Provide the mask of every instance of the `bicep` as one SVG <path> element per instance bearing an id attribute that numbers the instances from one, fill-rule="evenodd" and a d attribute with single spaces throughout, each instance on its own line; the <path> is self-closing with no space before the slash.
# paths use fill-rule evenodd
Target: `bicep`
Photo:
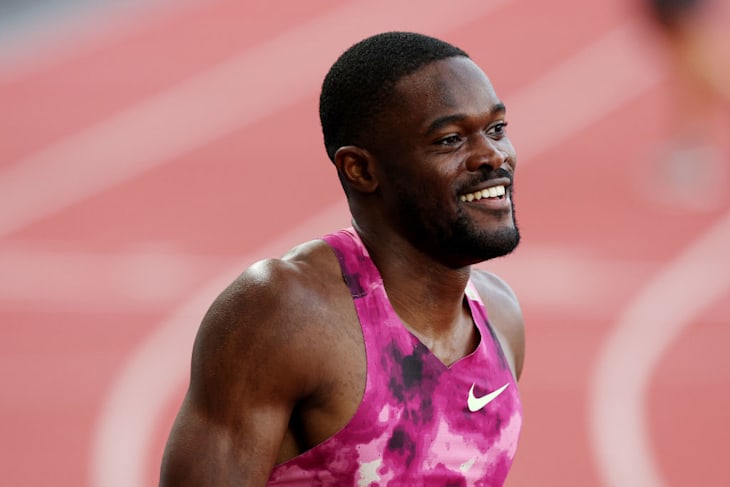
<path id="1" fill-rule="evenodd" d="M 241 410 L 235 419 L 221 417 L 206 409 L 201 400 L 189 392 L 177 416 L 167 443 L 162 464 L 160 482 L 160 487 L 227 486 L 250 485 L 265 485 L 276 458 L 280 441 L 289 419 L 283 408 L 246 407 L 241 403 Z"/>
<path id="2" fill-rule="evenodd" d="M 303 387 L 309 374 L 306 364 L 282 318 L 279 307 L 263 293 L 248 291 L 243 293 L 233 292 L 225 293 L 214 303 L 201 324 L 194 347 L 189 388 L 170 435 L 163 463 L 161 485 L 170 487 L 187 486 L 219 486 L 240 485 L 244 479 L 247 485 L 264 485 L 275 462 L 295 404 L 305 393 Z"/>

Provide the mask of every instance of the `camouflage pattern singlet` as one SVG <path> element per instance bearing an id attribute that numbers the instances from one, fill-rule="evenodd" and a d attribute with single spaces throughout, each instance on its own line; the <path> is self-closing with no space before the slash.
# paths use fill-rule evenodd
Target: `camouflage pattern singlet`
<path id="1" fill-rule="evenodd" d="M 522 412 L 517 386 L 501 348 L 488 323 L 485 308 L 472 283 L 468 284 L 465 295 L 481 339 L 477 350 L 447 367 L 403 325 L 390 304 L 380 275 L 355 231 L 351 228 L 323 237 L 336 253 L 345 279 L 351 291 L 363 332 L 367 361 L 367 378 L 363 399 L 354 416 L 343 429 L 322 443 L 274 468 L 268 485 L 312 486 L 319 485 L 346 486 L 502 486 L 514 458 L 522 423 Z"/>

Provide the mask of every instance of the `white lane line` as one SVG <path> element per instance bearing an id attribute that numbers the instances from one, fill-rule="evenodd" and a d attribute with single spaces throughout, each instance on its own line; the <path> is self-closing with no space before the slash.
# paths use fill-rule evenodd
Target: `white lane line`
<path id="1" fill-rule="evenodd" d="M 195 255 L 171 250 L 132 250 L 125 252 L 93 253 L 85 252 L 51 251 L 40 249 L 16 249 L 0 248 L 0 267 L 3 277 L 0 281 L 0 308 L 4 311 L 37 310 L 40 305 L 46 312 L 114 312 L 133 313 L 148 310 L 162 310 L 175 305 L 186 290 L 194 288 L 202 275 L 210 275 L 212 269 L 223 269 L 232 259 L 216 256 Z"/>
<path id="2" fill-rule="evenodd" d="M 118 312 L 131 313 L 168 309 L 200 282 L 200 276 L 214 274 L 210 270 L 235 268 L 245 261 L 245 256 L 210 256 L 167 250 L 132 250 L 124 252 L 97 253 L 60 251 L 41 249 L 4 249 L 0 247 L 0 266 L 4 279 L 0 279 L 0 308 L 4 311 L 32 311 L 41 306 L 45 312 Z M 597 258 L 586 249 L 533 245 L 520 249 L 518 259 L 491 262 L 485 267 L 513 283 L 520 283 L 520 300 L 543 308 L 570 309 L 573 315 L 586 319 L 602 318 L 615 310 L 616 301 L 611 299 L 613 288 L 651 274 L 659 263 Z M 549 282 L 534 276 L 550 276 Z M 602 276 L 600 282 L 594 282 L 597 274 Z"/>
<path id="3" fill-rule="evenodd" d="M 641 282 L 658 268 L 661 263 L 643 260 L 639 261 L 626 259 L 609 259 L 598 256 L 589 248 L 567 245 L 559 247 L 531 243 L 527 243 L 518 249 L 513 257 L 491 261 L 478 266 L 498 275 L 515 287 L 519 286 L 518 295 L 520 301 L 538 309 L 554 310 L 564 316 L 580 317 L 582 319 L 602 319 L 614 312 L 619 302 L 624 298 L 616 290 L 628 285 Z M 596 280 L 596 275 L 601 276 L 600 280 Z M 539 323 L 531 325 L 539 327 Z"/>
<path id="4" fill-rule="evenodd" d="M 184 382 L 190 367 L 190 354 L 195 334 L 205 311 L 220 292 L 246 267 L 258 260 L 272 256 L 281 255 L 296 244 L 321 236 L 333 229 L 348 225 L 350 220 L 347 208 L 344 202 L 316 215 L 243 259 L 228 271 L 218 276 L 197 292 L 185 305 L 159 326 L 131 353 L 111 388 L 100 413 L 94 433 L 91 464 L 91 485 L 97 487 L 141 487 L 146 484 L 145 471 L 150 455 L 152 435 L 166 407 Z"/>
<path id="5" fill-rule="evenodd" d="M 146 341 L 133 351 L 116 381 L 111 384 L 109 395 L 101 413 L 95 433 L 92 464 L 92 486 L 143 486 L 145 461 L 148 457 L 155 424 L 159 424 L 165 407 L 187 377 L 192 339 L 202 313 L 212 300 L 232 278 L 232 274 L 213 282 L 191 301 L 189 306 L 175 314 L 173 318 L 156 329 Z M 621 26 L 602 38 L 575 57 L 558 66 L 525 90 L 505 99 L 509 103 L 511 119 L 520 121 L 518 149 L 524 162 L 537 156 L 543 151 L 564 142 L 571 136 L 606 114 L 613 103 L 614 110 L 641 95 L 661 78 L 649 60 L 643 58 L 639 48 L 639 35 L 633 23 Z M 347 220 L 346 216 L 335 218 L 326 215 L 344 210 L 324 210 L 320 222 L 302 225 L 297 232 L 318 235 L 333 230 Z M 564 111 L 576 99 L 587 106 L 580 110 Z M 594 96 L 586 87 L 601 86 L 602 97 Z M 277 255 L 277 245 L 266 247 L 266 256 Z M 612 63 L 595 63 L 596 59 L 610 59 Z M 286 238 L 287 245 L 294 245 L 299 240 Z M 241 263 L 241 269 L 253 263 L 251 259 Z M 592 69 L 585 69 L 584 63 L 589 63 Z M 543 82 L 549 89 L 541 88 Z"/>
<path id="6" fill-rule="evenodd" d="M 104 121 L 10 165 L 0 171 L 0 236 L 9 234 L 27 225 L 189 152 L 196 148 L 316 93 L 329 66 L 347 46 L 368 35 L 382 30 L 403 29 L 445 32 L 476 16 L 483 15 L 509 0 L 463 0 L 452 2 L 446 10 L 435 0 L 421 1 L 417 10 L 406 0 L 360 1 L 346 2 L 341 7 L 189 79 L 160 94 L 127 109 Z"/>
<path id="7" fill-rule="evenodd" d="M 730 212 L 728 212 L 655 276 L 624 310 L 600 351 L 593 375 L 590 408 L 592 440 L 596 449 L 598 465 L 605 487 L 662 487 L 666 485 L 654 458 L 646 418 L 646 393 L 652 374 L 661 358 L 674 341 L 699 313 L 718 300 L 730 289 L 730 262 L 728 258 L 730 246 Z"/>
<path id="8" fill-rule="evenodd" d="M 655 55 L 646 47 L 643 37 L 643 28 L 639 22 L 630 21 L 616 27 L 599 39 L 546 73 L 512 99 L 507 98 L 508 118 L 514 121 L 509 128 L 510 136 L 517 147 L 520 163 L 533 160 L 536 155 L 556 145 L 556 140 L 565 141 L 582 127 L 586 127 L 602 119 L 618 107 L 639 96 L 657 84 L 664 74 L 655 61 Z"/>

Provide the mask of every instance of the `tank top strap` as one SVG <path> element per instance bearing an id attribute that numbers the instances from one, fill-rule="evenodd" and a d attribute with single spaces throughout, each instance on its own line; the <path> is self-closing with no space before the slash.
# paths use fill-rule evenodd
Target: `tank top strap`
<path id="1" fill-rule="evenodd" d="M 338 231 L 323 237 L 324 241 L 332 248 L 336 255 L 342 271 L 344 279 L 354 299 L 359 299 L 366 295 L 373 286 L 382 285 L 382 279 L 377 269 L 371 259 L 364 244 L 354 229 L 350 227 Z"/>
<path id="2" fill-rule="evenodd" d="M 470 278 L 465 289 L 465 295 L 469 303 L 474 318 L 479 317 L 484 325 L 488 325 L 488 319 L 485 305 L 472 280 Z"/>

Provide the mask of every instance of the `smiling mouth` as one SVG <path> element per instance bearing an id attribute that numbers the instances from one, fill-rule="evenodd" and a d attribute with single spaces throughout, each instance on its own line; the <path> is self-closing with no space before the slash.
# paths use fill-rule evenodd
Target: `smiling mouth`
<path id="1" fill-rule="evenodd" d="M 483 199 L 502 199 L 506 193 L 506 189 L 504 185 L 498 185 L 471 193 L 464 194 L 459 197 L 462 202 L 466 202 L 477 201 Z"/>

